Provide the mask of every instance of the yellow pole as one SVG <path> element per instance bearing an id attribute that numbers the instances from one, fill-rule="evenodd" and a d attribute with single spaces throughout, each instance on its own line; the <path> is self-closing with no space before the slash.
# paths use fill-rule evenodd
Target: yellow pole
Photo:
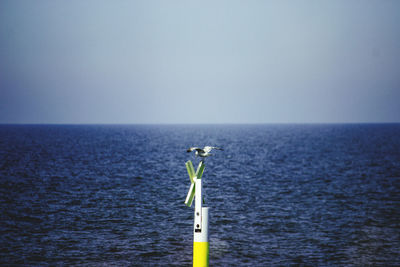
<path id="1" fill-rule="evenodd" d="M 209 251 L 208 228 L 208 207 L 202 207 L 202 220 L 201 225 L 202 223 L 201 231 L 196 231 L 196 225 L 194 228 L 194 233 L 193 254 L 193 267 L 208 267 L 209 265 Z"/>

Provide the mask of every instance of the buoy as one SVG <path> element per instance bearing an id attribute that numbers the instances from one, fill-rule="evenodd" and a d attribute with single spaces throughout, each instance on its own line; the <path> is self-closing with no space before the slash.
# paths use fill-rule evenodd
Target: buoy
<path id="1" fill-rule="evenodd" d="M 203 161 L 200 162 L 195 173 L 192 161 L 186 162 L 186 166 L 189 176 L 191 183 L 185 202 L 188 207 L 191 207 L 194 197 L 195 201 L 194 223 L 193 232 L 193 267 L 200 267 L 209 266 L 209 250 L 208 227 L 208 223 L 209 207 L 202 207 L 203 202 L 202 195 L 202 179 L 201 179 L 205 166 Z"/>

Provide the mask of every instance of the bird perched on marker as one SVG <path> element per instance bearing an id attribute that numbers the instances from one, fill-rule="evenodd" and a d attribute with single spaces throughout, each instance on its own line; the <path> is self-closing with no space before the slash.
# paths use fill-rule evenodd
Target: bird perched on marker
<path id="1" fill-rule="evenodd" d="M 210 153 L 213 149 L 218 150 L 224 150 L 221 148 L 210 146 L 205 146 L 204 148 L 192 147 L 190 147 L 187 151 L 188 153 L 194 151 L 195 151 L 196 158 L 198 156 L 199 156 L 203 158 L 211 156 L 212 154 Z"/>

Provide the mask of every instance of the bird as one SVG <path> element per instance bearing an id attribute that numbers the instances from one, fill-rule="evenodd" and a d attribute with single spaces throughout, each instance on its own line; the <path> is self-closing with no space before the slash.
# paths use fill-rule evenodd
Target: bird
<path id="1" fill-rule="evenodd" d="M 222 148 L 210 146 L 205 146 L 204 148 L 192 147 L 190 147 L 187 151 L 188 153 L 194 151 L 195 151 L 196 158 L 198 156 L 199 156 L 203 158 L 208 157 L 212 155 L 210 152 L 214 149 L 219 150 L 223 150 Z"/>

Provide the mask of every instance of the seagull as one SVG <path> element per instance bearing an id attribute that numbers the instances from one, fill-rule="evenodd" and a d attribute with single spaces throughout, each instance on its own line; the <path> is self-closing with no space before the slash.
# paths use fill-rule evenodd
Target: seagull
<path id="1" fill-rule="evenodd" d="M 198 156 L 199 156 L 203 158 L 213 155 L 209 152 L 214 149 L 219 150 L 224 150 L 221 148 L 210 146 L 205 146 L 204 148 L 192 147 L 190 147 L 187 151 L 188 153 L 194 151 L 195 151 L 196 158 Z"/>

